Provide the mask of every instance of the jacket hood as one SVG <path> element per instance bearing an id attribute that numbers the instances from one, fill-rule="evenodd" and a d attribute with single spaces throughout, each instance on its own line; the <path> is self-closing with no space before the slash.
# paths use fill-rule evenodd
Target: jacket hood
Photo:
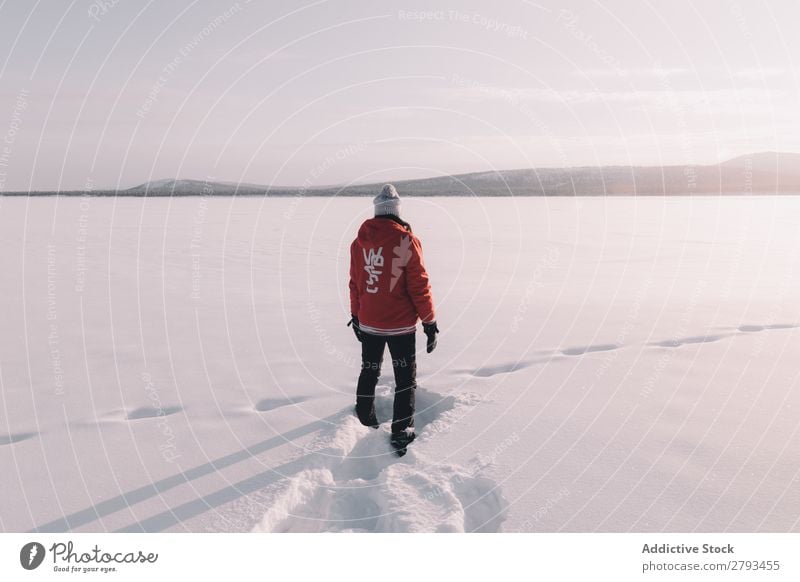
<path id="1" fill-rule="evenodd" d="M 385 218 L 372 218 L 365 221 L 361 226 L 358 232 L 357 239 L 362 246 L 367 247 L 382 246 L 396 241 L 398 234 L 402 234 L 409 235 L 410 233 L 405 227 L 391 219 Z"/>

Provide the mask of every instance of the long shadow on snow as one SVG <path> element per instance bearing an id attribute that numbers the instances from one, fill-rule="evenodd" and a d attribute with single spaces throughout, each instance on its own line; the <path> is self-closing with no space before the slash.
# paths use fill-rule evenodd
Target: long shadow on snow
<path id="1" fill-rule="evenodd" d="M 333 415 L 320 419 L 257 443 L 246 448 L 122 494 L 66 516 L 41 525 L 33 529 L 30 533 L 59 532 L 66 532 L 156 496 L 164 492 L 237 463 L 247 460 L 259 454 L 292 440 L 325 428 L 342 419 L 343 412 L 339 411 Z M 203 511 L 215 505 L 205 505 L 204 498 L 181 505 L 171 512 L 165 512 L 168 518 L 162 526 L 155 529 L 145 529 L 137 524 L 122 531 L 158 531 L 179 522 L 178 513 L 185 519 L 201 513 L 193 505 L 197 503 L 203 503 Z M 264 472 L 241 482 L 243 488 L 260 482 L 259 487 L 263 487 L 271 481 L 284 476 L 285 472 L 293 469 L 297 461 L 293 461 Z M 140 523 L 158 527 L 158 515 Z M 210 498 L 222 494 L 225 490 L 206 496 Z M 231 498 L 239 497 L 250 491 L 244 491 Z M 227 499 L 215 503 L 218 505 L 231 499 Z M 231 487 L 236 488 L 239 484 Z"/>
<path id="2" fill-rule="evenodd" d="M 231 485 L 142 520 L 115 531 L 124 533 L 159 532 L 215 508 L 262 489 L 288 476 L 301 472 L 309 467 L 308 454 L 242 480 Z M 452 409 L 455 403 L 454 396 L 442 396 L 419 388 L 417 395 L 418 409 L 415 416 L 415 423 L 420 430 L 435 422 L 443 412 Z M 351 466 L 355 460 L 370 458 L 369 468 L 358 477 L 365 478 L 375 475 L 395 460 L 386 442 L 386 453 L 380 456 L 374 451 L 362 450 L 363 444 L 356 446 L 354 456 L 342 461 L 342 466 L 336 470 L 337 476 L 348 475 L 355 476 L 356 469 Z M 325 421 L 331 421 L 327 425 L 339 423 L 347 417 L 353 415 L 353 408 L 346 407 L 335 414 L 313 424 L 320 428 L 319 424 Z M 384 397 L 378 399 L 378 412 L 382 421 L 390 417 L 391 398 Z M 301 435 L 293 433 L 292 438 Z M 373 442 L 374 438 L 363 442 Z M 313 428 L 302 433 L 312 432 Z M 243 451 L 234 455 L 242 455 Z"/>

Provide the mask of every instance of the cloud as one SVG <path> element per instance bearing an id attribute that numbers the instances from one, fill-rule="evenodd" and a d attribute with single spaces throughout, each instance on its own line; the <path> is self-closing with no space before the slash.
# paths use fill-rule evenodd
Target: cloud
<path id="1" fill-rule="evenodd" d="M 764 80 L 769 78 L 784 77 L 791 77 L 796 75 L 797 71 L 793 69 L 789 69 L 781 67 L 760 67 L 758 68 L 748 68 L 732 71 L 730 76 L 735 79 L 753 81 Z"/>
<path id="2" fill-rule="evenodd" d="M 593 78 L 597 79 L 642 78 L 648 79 L 653 78 L 661 78 L 669 76 L 687 76 L 694 75 L 696 72 L 691 69 L 680 67 L 663 67 L 659 65 L 654 65 L 650 67 L 628 68 L 621 69 L 613 68 L 578 69 L 571 71 L 571 76 Z"/>
<path id="3" fill-rule="evenodd" d="M 648 106 L 681 106 L 690 107 L 731 106 L 735 107 L 744 104 L 763 104 L 765 108 L 794 96 L 789 91 L 763 88 L 719 89 L 700 90 L 696 89 L 657 89 L 613 91 L 542 88 L 501 87 L 482 85 L 474 85 L 449 88 L 443 90 L 446 97 L 459 101 L 505 101 L 511 104 L 523 102 L 531 102 L 561 104 L 630 104 Z"/>
<path id="4" fill-rule="evenodd" d="M 744 81 L 762 81 L 797 76 L 798 69 L 777 66 L 749 67 L 734 69 L 719 68 L 712 69 L 677 67 L 664 67 L 656 65 L 650 67 L 620 69 L 610 68 L 577 69 L 570 72 L 570 76 L 585 79 L 592 79 L 598 81 L 620 79 L 644 83 L 654 79 L 658 80 L 682 78 L 691 79 L 699 79 L 706 83 L 711 82 L 717 83 L 731 80 Z"/>

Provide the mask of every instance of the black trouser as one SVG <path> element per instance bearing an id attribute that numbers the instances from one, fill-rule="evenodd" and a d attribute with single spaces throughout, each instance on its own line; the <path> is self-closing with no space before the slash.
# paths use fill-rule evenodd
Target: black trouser
<path id="1" fill-rule="evenodd" d="M 362 367 L 358 381 L 356 410 L 360 421 L 365 424 L 370 424 L 370 419 L 374 418 L 375 406 L 375 390 L 380 374 L 385 346 L 388 345 L 391 356 L 396 386 L 395 391 L 392 428 L 392 433 L 403 432 L 406 428 L 413 427 L 413 418 L 415 402 L 416 372 L 415 333 L 396 336 L 380 336 L 364 333 L 362 344 Z"/>

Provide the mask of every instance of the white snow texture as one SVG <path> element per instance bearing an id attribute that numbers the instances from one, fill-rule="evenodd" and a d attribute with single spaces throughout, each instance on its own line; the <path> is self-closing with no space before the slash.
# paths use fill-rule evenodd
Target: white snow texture
<path id="1" fill-rule="evenodd" d="M 800 198 L 789 196 L 650 198 L 405 198 L 402 211 L 422 241 L 442 331 L 437 349 L 428 355 L 418 334 L 417 438 L 402 459 L 394 455 L 389 442 L 393 381 L 387 352 L 378 392 L 380 430 L 359 426 L 353 414 L 361 348 L 348 327 L 348 248 L 360 224 L 373 210 L 370 198 L 1 198 L 0 203 L 0 319 L 3 323 L 0 345 L 0 530 L 17 532 L 170 531 L 537 532 L 800 531 L 800 439 L 797 347 L 800 340 L 800 236 Z"/>

